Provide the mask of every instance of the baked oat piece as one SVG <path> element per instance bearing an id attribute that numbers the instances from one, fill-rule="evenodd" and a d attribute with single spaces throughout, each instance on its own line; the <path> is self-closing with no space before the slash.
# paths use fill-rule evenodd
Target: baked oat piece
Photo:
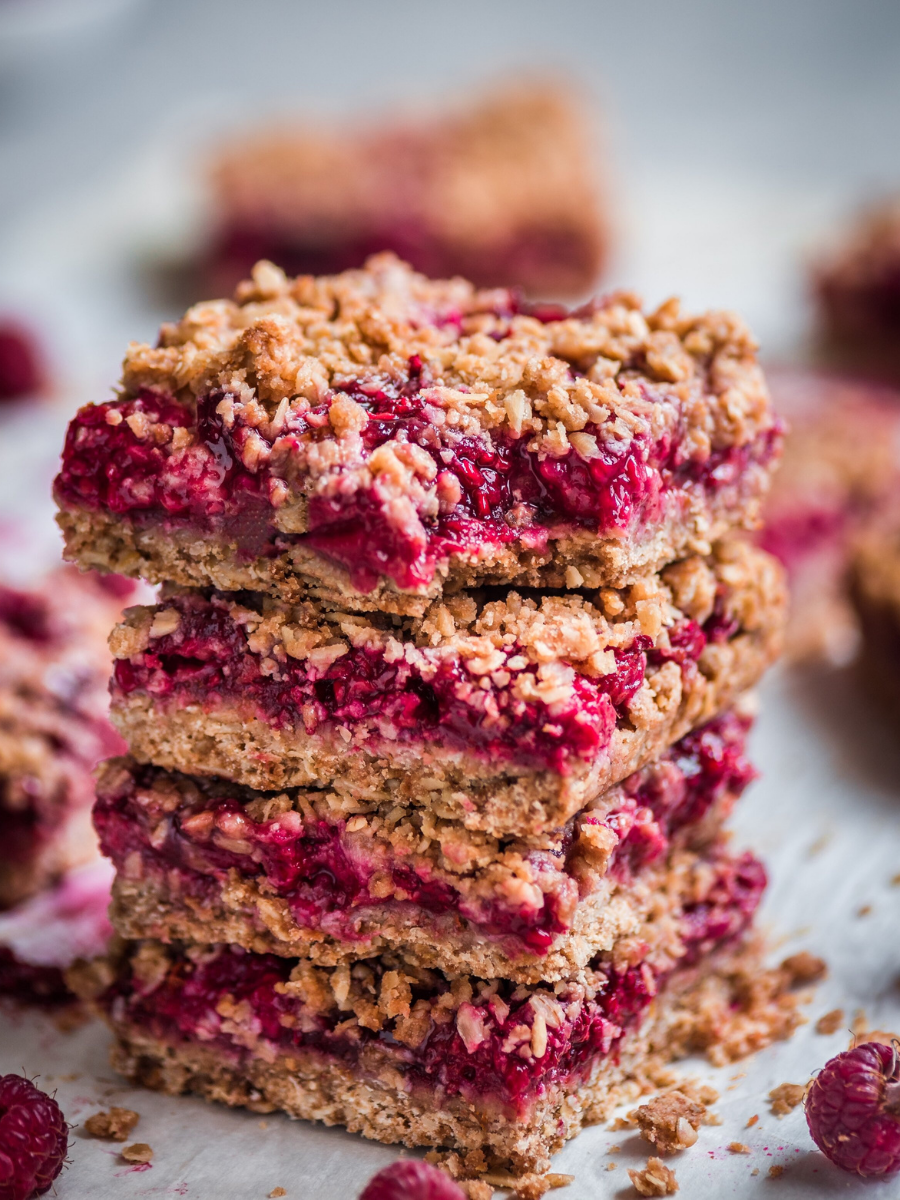
<path id="1" fill-rule="evenodd" d="M 431 607 L 422 619 L 333 612 L 311 602 L 289 606 L 257 593 L 173 592 L 158 607 L 135 607 L 113 634 L 112 718 L 138 760 L 196 775 L 219 775 L 260 791 L 317 784 L 354 800 L 417 806 L 498 837 L 528 836 L 557 828 L 602 792 L 652 760 L 691 729 L 722 711 L 758 679 L 780 650 L 787 601 L 781 568 L 772 557 L 737 538 L 717 544 L 711 557 L 686 559 L 625 589 L 536 595 L 486 592 L 459 594 Z"/>
<path id="2" fill-rule="evenodd" d="M 352 802 L 333 792 L 298 789 L 262 794 L 219 779 L 187 776 L 123 759 L 109 760 L 99 777 L 94 819 L 102 847 L 117 869 L 112 916 L 118 934 L 133 939 L 236 944 L 253 951 L 308 957 L 327 966 L 392 950 L 420 966 L 437 968 L 452 976 L 465 973 L 530 982 L 568 977 L 621 938 L 637 934 L 678 852 L 712 848 L 732 807 L 754 774 L 743 753 L 749 720 L 731 712 L 690 734 L 653 764 L 602 795 L 563 828 L 538 838 L 500 841 L 419 808 L 397 810 L 392 803 Z M 712 869 L 723 871 L 718 891 L 732 901 L 739 888 L 754 902 L 762 880 L 754 860 L 715 861 Z"/>
<path id="3" fill-rule="evenodd" d="M 593 168 L 593 148 L 574 99 L 561 90 L 532 85 L 495 94 L 462 111 L 355 131 L 317 128 L 261 129 L 225 148 L 212 170 L 215 235 L 204 266 L 213 294 L 227 293 L 264 257 L 292 274 L 329 274 L 360 266 L 375 251 L 392 250 L 423 272 L 436 277 L 465 276 L 481 286 L 518 286 L 534 296 L 577 296 L 595 284 L 606 250 L 606 228 Z"/>
<path id="4" fill-rule="evenodd" d="M 900 381 L 900 196 L 895 196 L 860 213 L 839 238 L 836 245 L 815 264 L 812 282 L 819 309 L 819 332 L 824 349 L 832 358 L 869 376 L 881 376 Z"/>
<path id="5" fill-rule="evenodd" d="M 859 620 L 862 637 L 861 665 L 866 677 L 878 695 L 889 704 L 895 713 L 900 712 L 900 528 L 895 509 L 893 515 L 888 514 L 874 523 L 858 538 L 852 563 L 851 590 Z"/>
<path id="6" fill-rule="evenodd" d="M 287 279 L 269 264 L 259 264 L 236 300 L 197 305 L 179 324 L 163 326 L 158 346 L 131 345 L 118 399 L 82 409 L 70 425 L 55 491 L 68 557 L 86 566 L 182 585 L 267 591 L 289 601 L 307 598 L 346 609 L 419 615 L 441 594 L 480 584 L 578 588 L 623 585 L 689 553 L 708 553 L 711 542 L 735 526 L 753 526 L 782 439 L 749 334 L 736 315 L 684 316 L 674 300 L 644 317 L 634 296 L 615 294 L 568 315 L 558 309 L 524 309 L 508 291 L 479 292 L 462 280 L 431 282 L 385 254 L 358 270 L 334 277 Z"/>
<path id="7" fill-rule="evenodd" d="M 123 742 L 108 723 L 108 679 L 112 661 L 106 642 L 110 630 L 134 590 L 130 581 L 98 576 L 82 576 L 68 567 L 51 574 L 32 592 L 0 585 L 0 908 L 11 906 L 49 885 L 67 870 L 96 856 L 98 847 L 89 816 L 94 797 L 92 769 L 103 756 L 122 752 Z"/>
<path id="8" fill-rule="evenodd" d="M 78 993 L 91 999 L 118 1035 L 113 1064 L 131 1079 L 172 1094 L 193 1091 L 222 1102 L 336 1124 L 380 1141 L 482 1151 L 490 1162 L 520 1170 L 546 1170 L 549 1155 L 586 1124 L 603 1118 L 615 1104 L 639 1095 L 669 1058 L 694 1048 L 727 1045 L 726 1057 L 747 1052 L 791 1031 L 798 1021 L 795 1000 L 761 971 L 758 955 L 749 962 L 740 937 L 718 938 L 711 923 L 701 922 L 678 938 L 670 936 L 678 918 L 678 896 L 667 897 L 668 919 L 646 925 L 645 941 L 630 939 L 570 979 L 532 987 L 463 976 L 453 980 L 385 956 L 325 970 L 303 960 L 249 954 L 234 947 L 167 947 L 155 942 L 126 943 L 121 956 L 69 974 Z"/>
<path id="9" fill-rule="evenodd" d="M 787 567 L 791 593 L 791 617 L 785 644 L 787 656 L 794 661 L 823 658 L 839 665 L 853 657 L 859 645 L 858 621 L 848 593 L 847 576 L 854 539 L 874 515 L 900 500 L 900 395 L 888 388 L 821 372 L 783 369 L 767 373 L 775 406 L 791 425 L 782 459 L 765 507 L 760 543 Z"/>

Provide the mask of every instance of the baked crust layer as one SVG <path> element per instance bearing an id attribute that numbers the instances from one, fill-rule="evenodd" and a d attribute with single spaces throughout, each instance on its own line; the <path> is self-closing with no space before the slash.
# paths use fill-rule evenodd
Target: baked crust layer
<path id="1" fill-rule="evenodd" d="M 703 551 L 730 527 L 754 525 L 781 439 L 749 333 L 733 314 L 682 315 L 675 301 L 645 317 L 634 297 L 620 293 L 574 312 L 525 310 L 507 293 L 478 291 L 462 280 L 430 281 L 383 254 L 358 272 L 289 281 L 270 264 L 261 264 L 233 302 L 198 305 L 177 325 L 163 327 L 158 346 L 133 346 L 127 355 L 120 400 L 82 409 L 70 426 L 56 490 L 69 557 L 86 565 L 190 585 L 266 590 L 291 600 L 306 596 L 361 610 L 418 613 L 444 590 L 482 583 L 577 587 L 618 586 L 687 553 Z"/>

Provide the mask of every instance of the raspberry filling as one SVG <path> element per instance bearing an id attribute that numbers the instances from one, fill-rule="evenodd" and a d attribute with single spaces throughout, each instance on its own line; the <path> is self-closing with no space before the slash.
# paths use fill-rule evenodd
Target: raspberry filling
<path id="1" fill-rule="evenodd" d="M 671 649 L 653 648 L 648 637 L 638 634 L 629 647 L 614 649 L 615 671 L 595 678 L 574 673 L 568 698 L 552 703 L 522 699 L 515 685 L 520 675 L 538 671 L 512 648 L 505 659 L 505 686 L 483 676 L 479 685 L 459 658 L 423 652 L 423 664 L 370 645 L 349 648 L 327 666 L 285 656 L 282 662 L 250 650 L 245 629 L 230 616 L 228 606 L 238 594 L 214 593 L 208 598 L 193 592 L 174 597 L 169 604 L 181 615 L 176 631 L 154 639 L 151 650 L 115 661 L 112 686 L 114 700 L 137 693 L 150 694 L 156 704 L 199 705 L 209 711 L 225 703 L 237 707 L 246 719 L 259 719 L 278 729 L 304 729 L 307 736 L 344 729 L 365 737 L 367 750 L 377 754 L 379 741 L 388 740 L 393 746 L 427 741 L 530 768 L 569 774 L 574 761 L 592 762 L 607 749 L 618 720 L 627 720 L 627 706 L 643 682 L 648 667 L 673 659 L 687 672 L 692 670 L 707 641 L 729 637 L 738 627 L 717 609 L 707 622 L 710 634 L 690 620 L 675 625 L 670 632 Z"/>
<path id="2" fill-rule="evenodd" d="M 340 1062 L 360 1074 L 372 1069 L 368 1048 L 376 1045 L 409 1085 L 476 1103 L 487 1101 L 520 1115 L 552 1085 L 566 1086 L 583 1077 L 598 1059 L 615 1052 L 625 1033 L 636 1026 L 670 971 L 645 962 L 619 972 L 604 965 L 594 969 L 590 984 L 564 983 L 557 992 L 529 993 L 504 980 L 481 985 L 455 1012 L 438 1002 L 444 995 L 449 1002 L 450 984 L 441 976 L 430 973 L 412 987 L 411 1005 L 423 1000 L 428 1015 L 422 1026 L 423 1037 L 411 1046 L 394 1035 L 402 1032 L 358 1006 L 366 1023 L 347 1021 L 348 1012 L 324 1006 L 315 1009 L 294 994 L 289 983 L 295 960 L 249 953 L 227 945 L 193 959 L 178 956 L 158 983 L 143 984 L 125 974 L 100 999 L 115 1021 L 125 1021 L 167 1042 L 199 1041 L 240 1062 L 258 1055 L 309 1053 Z M 715 899 L 691 904 L 685 911 L 685 944 L 688 956 L 698 956 L 736 936 L 747 924 L 766 884 L 763 868 L 747 855 L 740 866 L 725 859 L 711 862 Z M 350 968 L 375 1000 L 387 967 L 378 958 Z"/>
<path id="3" fill-rule="evenodd" d="M 536 886 L 524 890 L 530 902 L 511 903 L 500 887 L 487 899 L 473 885 L 478 877 L 451 874 L 424 856 L 395 853 L 388 841 L 377 842 L 373 853 L 371 833 L 354 840 L 345 819 L 305 818 L 301 804 L 269 820 L 253 820 L 243 805 L 268 795 L 223 786 L 219 781 L 193 780 L 189 798 L 171 812 L 172 775 L 146 764 L 116 773 L 110 788 L 100 787 L 93 817 L 103 850 L 121 872 L 134 872 L 132 855 L 139 855 L 143 873 L 163 876 L 171 887 L 176 872 L 179 892 L 210 903 L 232 873 L 261 883 L 265 892 L 285 899 L 297 924 L 343 940 L 358 940 L 360 920 L 378 924 L 379 912 L 414 907 L 437 927 L 463 920 L 478 937 L 500 940 L 510 955 L 547 953 L 558 934 L 568 931 L 580 893 L 589 894 L 593 881 L 577 869 L 579 826 L 604 823 L 619 839 L 607 869 L 624 881 L 648 865 L 663 860 L 674 837 L 697 826 L 713 806 L 730 807 L 755 774 L 743 754 L 747 723 L 728 713 L 682 739 L 655 767 L 638 772 L 621 784 L 622 803 L 604 816 L 586 813 L 565 828 L 550 849 L 523 851 Z"/>
<path id="4" fill-rule="evenodd" d="M 146 389 L 133 399 L 86 406 L 70 423 L 55 491 L 60 506 L 104 510 L 143 525 L 162 522 L 167 529 L 190 528 L 235 542 L 243 557 L 276 556 L 300 542 L 347 568 L 358 591 L 371 591 L 382 575 L 408 591 L 428 586 L 438 564 L 455 554 L 478 555 L 515 542 L 525 551 L 545 551 L 548 539 L 582 528 L 604 536 L 660 522 L 667 493 L 698 487 L 712 491 L 737 486 L 750 464 L 770 461 L 782 433 L 777 426 L 746 445 L 714 450 L 703 460 L 687 457 L 680 435 L 665 434 L 655 441 L 642 434 L 624 443 L 603 426 L 588 425 L 583 432 L 596 438 L 596 456 L 584 459 L 571 447 L 560 458 L 529 451 L 529 435 L 515 437 L 505 430 L 477 436 L 434 424 L 426 366 L 414 355 L 404 384 L 380 378 L 339 381 L 323 404 L 292 412 L 270 438 L 239 420 L 229 428 L 218 407 L 231 398 L 222 390 L 198 397 L 196 415 L 170 397 Z M 280 471 L 304 477 L 297 454 L 334 437 L 327 421 L 331 402 L 339 396 L 350 396 L 369 416 L 361 435 L 363 460 L 388 441 L 410 443 L 434 461 L 436 494 L 444 498 L 436 515 L 419 512 L 414 520 L 397 520 L 395 500 L 377 476 L 365 489 L 339 488 L 340 469 L 329 475 L 329 492 L 309 497 L 306 533 L 284 533 L 274 524 L 287 490 Z M 642 383 L 645 400 L 654 400 L 649 385 Z"/>

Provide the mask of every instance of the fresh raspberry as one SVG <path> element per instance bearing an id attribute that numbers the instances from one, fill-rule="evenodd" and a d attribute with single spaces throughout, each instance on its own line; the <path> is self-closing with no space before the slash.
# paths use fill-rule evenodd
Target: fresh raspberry
<path id="1" fill-rule="evenodd" d="M 62 1169 L 68 1148 L 68 1127 L 58 1103 L 23 1077 L 11 1074 L 0 1078 L 0 1200 L 30 1200 L 47 1192 Z"/>
<path id="2" fill-rule="evenodd" d="M 465 1200 L 465 1193 L 445 1173 L 425 1162 L 411 1160 L 392 1163 L 374 1176 L 360 1195 L 359 1200 Z"/>
<path id="3" fill-rule="evenodd" d="M 810 1087 L 806 1101 L 806 1116 L 811 1135 L 816 1144 L 831 1161 L 843 1169 L 864 1176 L 880 1176 L 900 1170 L 900 1057 L 894 1048 L 878 1042 L 867 1042 L 840 1054 L 826 1064 Z"/>

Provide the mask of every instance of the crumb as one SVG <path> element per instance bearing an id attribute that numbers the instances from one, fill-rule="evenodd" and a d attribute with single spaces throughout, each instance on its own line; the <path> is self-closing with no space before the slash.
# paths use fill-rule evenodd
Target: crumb
<path id="1" fill-rule="evenodd" d="M 845 1016 L 843 1009 L 835 1009 L 823 1015 L 815 1024 L 815 1032 L 825 1035 L 834 1033 L 844 1024 Z"/>
<path id="2" fill-rule="evenodd" d="M 893 1043 L 900 1040 L 900 1035 L 892 1031 L 880 1030 L 871 1030 L 861 1034 L 858 1040 L 865 1042 L 878 1042 L 887 1045 L 893 1045 Z"/>
<path id="3" fill-rule="evenodd" d="M 258 1127 L 263 1130 L 268 1129 L 268 1122 L 264 1120 L 260 1120 L 258 1123 Z"/>
<path id="4" fill-rule="evenodd" d="M 754 1168 L 751 1172 L 751 1176 L 758 1176 L 759 1174 L 759 1168 Z"/>
<path id="5" fill-rule="evenodd" d="M 646 1168 L 642 1170 L 629 1169 L 628 1173 L 635 1189 L 641 1196 L 663 1196 L 676 1194 L 679 1187 L 674 1172 L 663 1163 L 659 1158 L 652 1157 L 648 1159 Z"/>
<path id="6" fill-rule="evenodd" d="M 269 1200 L 273 1200 L 273 1198 L 282 1197 L 288 1194 L 285 1189 L 281 1187 L 276 1187 L 268 1194 Z"/>
<path id="7" fill-rule="evenodd" d="M 152 1148 L 147 1143 L 136 1143 L 124 1147 L 121 1151 L 121 1156 L 128 1162 L 141 1164 L 150 1162 L 153 1156 Z"/>
<path id="8" fill-rule="evenodd" d="M 551 1190 L 569 1186 L 574 1180 L 575 1176 L 563 1173 L 558 1173 L 550 1172 L 545 1177 L 550 1186 Z"/>
<path id="9" fill-rule="evenodd" d="M 469 1181 L 463 1181 L 459 1185 L 468 1200 L 492 1200 L 494 1190 L 492 1186 L 483 1180 L 473 1180 Z"/>
<path id="10" fill-rule="evenodd" d="M 689 1079 L 678 1083 L 677 1090 L 690 1100 L 703 1106 L 710 1106 L 719 1100 L 720 1094 L 712 1085 L 703 1083 L 695 1079 Z"/>
<path id="11" fill-rule="evenodd" d="M 782 963 L 780 968 L 790 976 L 791 986 L 800 986 L 812 984 L 818 982 L 827 975 L 827 965 L 824 960 L 804 950 L 787 958 Z"/>
<path id="12" fill-rule="evenodd" d="M 770 1111 L 775 1115 L 780 1118 L 789 1113 L 802 1102 L 805 1091 L 804 1085 L 784 1083 L 769 1091 L 768 1097 L 771 1102 Z"/>
<path id="13" fill-rule="evenodd" d="M 59 1080 L 63 1082 L 73 1082 L 78 1080 L 82 1077 L 80 1072 L 59 1075 Z"/>
<path id="14" fill-rule="evenodd" d="M 771 1178 L 780 1178 L 783 1174 L 785 1169 L 782 1165 L 774 1164 L 768 1168 L 768 1176 Z"/>
<path id="15" fill-rule="evenodd" d="M 611 1162 L 607 1164 L 606 1169 L 608 1171 L 612 1171 L 618 1168 L 616 1162 Z"/>
<path id="16" fill-rule="evenodd" d="M 758 1114 L 753 1114 L 748 1120 L 746 1124 L 746 1128 L 752 1127 L 758 1122 L 759 1118 Z"/>
<path id="17" fill-rule="evenodd" d="M 729 1077 L 731 1082 L 735 1082 L 741 1079 L 746 1078 L 747 1072 L 739 1072 Z"/>
<path id="18" fill-rule="evenodd" d="M 614 1119 L 609 1128 L 614 1131 L 620 1131 L 632 1128 L 634 1124 L 626 1117 L 621 1117 L 621 1116 Z"/>
<path id="19" fill-rule="evenodd" d="M 900 886 L 900 872 L 892 877 L 890 882 L 892 886 Z"/>
<path id="20" fill-rule="evenodd" d="M 858 918 L 864 917 L 868 915 L 872 912 L 872 904 L 866 904 L 861 906 L 857 913 Z"/>
<path id="21" fill-rule="evenodd" d="M 621 1147 L 617 1144 L 610 1146 L 606 1152 L 609 1154 L 618 1153 L 621 1151 Z"/>
<path id="22" fill-rule="evenodd" d="M 527 1174 L 515 1180 L 515 1191 L 511 1200 L 539 1200 L 550 1189 L 550 1185 L 546 1177 L 535 1174 Z"/>
<path id="23" fill-rule="evenodd" d="M 688 1148 L 696 1143 L 698 1129 L 706 1113 L 705 1106 L 692 1101 L 678 1089 L 659 1096 L 627 1115 L 639 1127 L 641 1136 L 655 1145 L 660 1152 L 669 1153 Z"/>
<path id="24" fill-rule="evenodd" d="M 750 1148 L 745 1143 L 734 1141 L 728 1144 L 729 1151 L 735 1154 L 750 1154 Z"/>
<path id="25" fill-rule="evenodd" d="M 807 852 L 809 858 L 816 856 L 826 848 L 832 839 L 833 834 L 829 831 L 822 834 L 811 844 Z"/>
<path id="26" fill-rule="evenodd" d="M 84 1128 L 89 1135 L 96 1138 L 125 1142 L 139 1120 L 139 1114 L 133 1110 L 111 1106 L 108 1112 L 98 1112 L 89 1117 L 84 1123 Z"/>

